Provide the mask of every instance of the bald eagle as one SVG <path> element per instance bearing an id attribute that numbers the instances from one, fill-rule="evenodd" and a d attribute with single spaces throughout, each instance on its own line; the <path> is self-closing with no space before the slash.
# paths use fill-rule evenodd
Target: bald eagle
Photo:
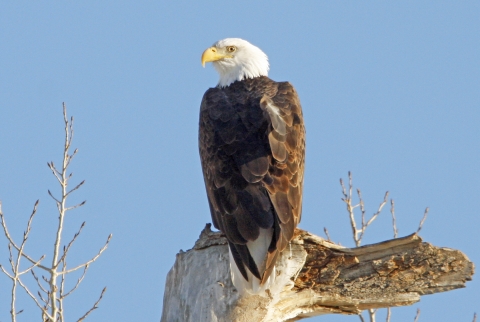
<path id="1" fill-rule="evenodd" d="M 257 47 L 242 39 L 228 38 L 219 41 L 202 53 L 202 66 L 211 61 L 220 76 L 218 86 L 207 90 L 201 102 L 199 126 L 199 148 L 204 178 L 212 220 L 215 227 L 224 233 L 228 241 L 232 282 L 239 292 L 257 294 L 271 286 L 275 279 L 275 263 L 279 254 L 287 247 L 301 218 L 305 149 L 305 130 L 300 102 L 294 87 L 289 82 L 276 82 L 268 78 L 269 64 L 267 55 Z"/>

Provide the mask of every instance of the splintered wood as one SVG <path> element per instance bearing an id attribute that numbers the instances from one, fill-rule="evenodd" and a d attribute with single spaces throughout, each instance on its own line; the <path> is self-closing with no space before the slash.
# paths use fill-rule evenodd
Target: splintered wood
<path id="1" fill-rule="evenodd" d="M 439 248 L 423 242 L 419 235 L 413 234 L 405 237 L 352 249 L 339 247 L 299 229 L 294 243 L 302 244 L 307 253 L 307 259 L 301 271 L 295 281 L 294 291 L 313 290 L 317 296 L 332 298 L 339 301 L 345 313 L 372 308 L 408 305 L 418 301 L 421 295 L 437 293 L 465 287 L 465 282 L 470 280 L 474 272 L 474 266 L 462 252 L 446 248 Z"/>
<path id="2" fill-rule="evenodd" d="M 193 249 L 178 254 L 174 266 L 167 276 L 162 317 L 162 321 L 238 321 L 295 321 L 308 317 L 324 314 L 357 314 L 363 310 L 408 305 L 418 302 L 421 295 L 437 293 L 464 287 L 474 273 L 474 265 L 461 251 L 433 246 L 425 242 L 416 234 L 375 244 L 354 248 L 345 248 L 299 229 L 295 230 L 295 237 L 276 262 L 277 271 L 276 286 L 264 294 L 240 298 L 230 280 L 227 241 L 220 232 L 212 232 L 208 224 Z"/>

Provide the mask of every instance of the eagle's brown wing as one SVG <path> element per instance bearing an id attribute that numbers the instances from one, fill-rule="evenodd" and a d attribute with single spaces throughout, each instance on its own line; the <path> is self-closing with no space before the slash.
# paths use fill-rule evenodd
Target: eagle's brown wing
<path id="1" fill-rule="evenodd" d="M 301 213 L 304 163 L 305 153 L 305 132 L 301 107 L 296 91 L 288 82 L 277 83 L 264 76 L 235 83 L 225 88 L 211 88 L 205 94 L 201 104 L 200 121 L 199 144 L 202 166 L 213 223 L 219 229 L 226 235 L 235 261 L 244 278 L 248 280 L 246 272 L 246 267 L 258 278 L 265 281 L 272 271 L 277 255 L 287 246 L 300 219 Z M 259 228 L 274 228 L 274 234 L 263 267 L 257 267 L 246 245 L 247 241 L 252 241 L 259 237 Z"/>

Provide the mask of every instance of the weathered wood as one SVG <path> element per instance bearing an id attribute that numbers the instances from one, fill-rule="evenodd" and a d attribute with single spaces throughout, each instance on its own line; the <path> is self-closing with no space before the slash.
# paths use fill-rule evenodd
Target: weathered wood
<path id="1" fill-rule="evenodd" d="M 277 261 L 277 277 L 275 287 L 265 294 L 240 298 L 230 280 L 227 241 L 219 232 L 211 232 L 208 224 L 193 249 L 178 254 L 175 264 L 167 276 L 162 317 L 162 322 L 179 321 L 295 321 L 304 318 L 324 314 L 356 314 L 365 309 L 410 305 L 418 301 L 421 295 L 437 293 L 464 287 L 474 273 L 474 264 L 460 251 L 432 246 L 424 241 L 416 234 L 375 244 L 350 249 L 336 245 L 300 229 L 296 230 L 295 238 Z"/>

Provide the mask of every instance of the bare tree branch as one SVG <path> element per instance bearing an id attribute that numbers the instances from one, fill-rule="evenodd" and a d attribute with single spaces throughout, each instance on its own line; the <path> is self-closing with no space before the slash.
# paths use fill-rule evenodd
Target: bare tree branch
<path id="1" fill-rule="evenodd" d="M 52 162 L 50 162 L 49 166 L 60 184 L 61 188 L 61 198 L 58 199 L 57 206 L 59 215 L 58 218 L 58 223 L 53 251 L 52 266 L 49 282 L 50 289 L 49 296 L 50 294 L 51 311 L 50 315 L 56 320 L 58 315 L 59 320 L 63 320 L 63 312 L 57 304 L 59 295 L 58 294 L 57 278 L 61 273 L 57 270 L 58 266 L 62 261 L 65 265 L 65 257 L 68 249 L 64 249 L 63 255 L 60 257 L 60 248 L 65 217 L 66 213 L 69 209 L 66 205 L 68 195 L 79 188 L 83 184 L 84 180 L 69 192 L 67 188 L 69 176 L 67 173 L 67 169 L 72 159 L 73 155 L 69 155 L 69 151 L 73 137 L 73 117 L 69 121 L 67 117 L 66 106 L 63 102 L 64 130 L 65 134 L 63 156 L 61 171 L 56 168 Z M 60 283 L 64 283 L 64 278 L 63 276 Z M 63 267 L 62 272 L 67 268 Z M 72 209 L 77 207 L 73 206 Z"/>
<path id="2" fill-rule="evenodd" d="M 429 208 L 427 207 L 424 212 L 423 218 L 422 219 L 417 230 L 417 235 L 421 230 L 422 228 L 425 221 L 426 221 L 429 210 Z"/>
<path id="3" fill-rule="evenodd" d="M 395 200 L 391 199 L 391 210 L 390 210 L 392 217 L 392 227 L 393 225 L 394 238 L 397 238 L 398 236 L 398 232 L 396 224 L 395 208 L 394 201 Z"/>
<path id="4" fill-rule="evenodd" d="M 19 284 L 22 286 L 22 287 L 32 299 L 42 312 L 44 314 L 51 320 L 53 321 L 53 320 L 46 309 L 39 303 L 37 299 L 28 288 L 21 280 L 22 279 L 18 279 Z"/>
<path id="5" fill-rule="evenodd" d="M 104 245 L 94 257 L 88 261 L 71 269 L 65 271 L 61 271 L 57 273 L 59 274 L 67 274 L 75 271 L 79 269 L 89 265 L 98 259 L 101 255 L 107 248 L 110 241 L 113 235 L 111 234 L 110 234 L 107 239 L 106 243 Z"/>
<path id="6" fill-rule="evenodd" d="M 421 309 L 417 308 L 416 315 L 414 321 L 414 322 L 418 322 L 418 321 L 420 314 L 420 310 Z"/>
<path id="7" fill-rule="evenodd" d="M 72 239 L 64 249 L 62 256 L 59 261 L 56 265 L 56 267 L 64 260 L 67 255 L 70 248 L 80 234 L 86 223 L 85 220 L 81 225 L 78 231 L 74 235 Z"/>
<path id="8" fill-rule="evenodd" d="M 85 180 L 84 180 L 81 182 L 76 186 L 72 189 L 66 193 L 66 196 L 70 195 L 73 192 L 79 189 L 85 182 Z"/>
<path id="9" fill-rule="evenodd" d="M 37 263 L 32 264 L 32 265 L 23 271 L 19 272 L 18 275 L 20 276 L 30 271 L 34 272 L 33 271 L 33 267 L 34 268 L 40 265 L 40 263 L 44 258 L 45 260 L 45 255 L 41 255 L 43 256 L 37 261 Z"/>
<path id="10" fill-rule="evenodd" d="M 60 203 L 60 201 L 55 197 L 53 195 L 49 189 L 48 192 L 48 193 L 51 197 L 53 199 L 56 201 L 57 206 L 57 208 Z"/>
<path id="11" fill-rule="evenodd" d="M 47 290 L 44 288 L 39 279 L 35 273 L 33 269 L 32 268 L 31 273 L 36 281 L 37 283 L 37 284 L 42 292 L 47 293 Z"/>
<path id="12" fill-rule="evenodd" d="M 23 256 L 24 258 L 24 249 L 30 232 L 33 219 L 36 213 L 39 201 L 37 201 L 27 223 L 27 228 L 23 235 L 22 241 L 19 247 L 15 245 L 8 231 L 0 204 L 0 214 L 2 225 L 5 235 L 9 241 L 8 247 L 9 251 L 9 261 L 11 268 L 12 274 L 9 274 L 0 264 L 1 271 L 8 277 L 12 280 L 10 311 L 12 320 L 12 322 L 16 322 L 16 316 L 19 312 L 23 312 L 23 309 L 17 312 L 16 307 L 16 296 L 17 284 L 20 284 L 24 289 L 25 287 L 20 278 L 20 276 L 30 271 L 35 267 L 40 265 L 40 263 L 44 258 L 46 256 L 42 256 L 39 260 L 35 262 L 29 267 L 23 271 L 20 271 L 20 263 Z M 14 260 L 12 248 L 13 247 L 17 249 L 16 259 Z M 27 293 L 31 294 L 28 289 L 26 289 Z"/>
<path id="13" fill-rule="evenodd" d="M 55 202 L 58 212 L 58 218 L 56 234 L 54 242 L 52 261 L 50 267 L 41 264 L 46 255 L 36 260 L 24 253 L 24 249 L 30 233 L 33 219 L 37 211 L 38 201 L 36 202 L 20 244 L 16 244 L 10 234 L 0 205 L 0 220 L 5 235 L 8 241 L 10 255 L 9 260 L 12 272 L 10 273 L 0 264 L 0 269 L 6 276 L 12 280 L 11 305 L 11 312 L 12 322 L 16 322 L 16 315 L 23 311 L 15 311 L 17 284 L 23 288 L 41 311 L 43 322 L 64 322 L 64 314 L 63 299 L 72 294 L 79 286 L 84 279 L 90 264 L 97 260 L 106 249 L 113 235 L 108 236 L 106 243 L 92 259 L 72 269 L 67 269 L 67 257 L 72 246 L 82 231 L 85 221 L 66 246 L 63 246 L 63 252 L 61 252 L 62 237 L 66 213 L 84 205 L 85 201 L 72 206 L 67 206 L 67 196 L 81 188 L 86 181 L 82 181 L 72 189 L 68 190 L 68 181 L 72 177 L 72 173 L 67 174 L 68 167 L 79 150 L 75 149 L 71 155 L 69 151 L 74 136 L 73 117 L 68 120 L 65 103 L 63 106 L 64 132 L 63 157 L 61 167 L 57 167 L 53 161 L 46 163 L 59 184 L 61 189 L 60 197 L 56 197 L 49 189 L 48 193 Z M 65 285 L 66 275 L 83 267 L 83 273 L 70 290 L 65 293 Z M 31 272 L 38 286 L 37 297 L 20 278 L 27 272 Z M 33 269 L 37 267 L 49 272 L 49 278 L 41 274 L 42 282 Z M 105 293 L 105 288 L 96 303 L 81 319 L 82 320 L 95 309 Z M 28 267 L 21 272 L 20 263 L 23 257 L 31 263 Z M 13 249 L 17 252 L 15 257 Z M 43 281 L 49 285 L 44 286 Z"/>
<path id="14" fill-rule="evenodd" d="M 63 293 L 63 287 L 62 289 L 61 296 L 60 296 L 62 299 L 67 297 L 68 296 L 74 291 L 75 291 L 83 280 L 85 276 L 87 271 L 88 271 L 89 265 L 86 265 L 84 268 L 84 270 L 81 276 L 77 281 L 75 285 L 71 290 L 64 294 Z M 65 276 L 64 274 L 61 276 Z"/>
<path id="15" fill-rule="evenodd" d="M 3 228 L 4 232 L 5 235 L 10 244 L 18 251 L 20 251 L 20 247 L 16 245 L 8 230 L 3 213 L 1 209 L 1 202 L 0 205 L 0 214 L 1 224 Z M 21 255 L 33 264 L 37 264 L 35 263 L 39 262 L 33 259 L 29 256 L 24 253 Z M 38 199 L 34 206 L 34 210 L 32 212 L 31 218 L 36 212 L 36 208 L 38 204 L 39 200 Z M 50 269 L 42 265 L 37 265 L 38 267 L 43 269 L 47 271 L 50 271 Z"/>
<path id="16" fill-rule="evenodd" d="M 99 298 L 95 303 L 91 309 L 85 313 L 82 317 L 77 320 L 77 322 L 81 322 L 94 310 L 98 308 L 98 305 L 100 301 L 101 301 L 106 290 L 106 286 L 102 291 Z"/>
<path id="17" fill-rule="evenodd" d="M 0 268 L 5 275 L 11 279 L 15 278 L 7 272 L 1 264 L 0 267 Z"/>
<path id="18" fill-rule="evenodd" d="M 57 180 L 61 185 L 62 183 L 61 176 L 61 172 L 57 170 L 57 169 L 54 164 L 52 160 L 51 162 L 47 162 L 48 167 L 49 167 Z"/>
<path id="19" fill-rule="evenodd" d="M 72 210 L 80 207 L 84 205 L 85 205 L 86 201 L 85 201 L 81 202 L 81 203 L 74 206 L 68 207 L 64 210 L 67 211 Z"/>
<path id="20" fill-rule="evenodd" d="M 373 214 L 371 218 L 366 222 L 365 215 L 365 210 L 364 203 L 360 189 L 357 189 L 358 199 L 359 197 L 359 203 L 355 205 L 352 204 L 352 190 L 353 192 L 352 176 L 351 172 L 348 173 L 349 181 L 348 194 L 342 179 L 340 179 L 340 185 L 341 183 L 343 197 L 342 200 L 346 205 L 349 216 L 352 232 L 353 237 L 356 247 L 360 246 L 367 227 L 373 223 L 380 214 L 388 199 L 389 192 L 387 191 L 382 202 L 379 206 L 377 212 Z M 355 216 L 354 209 L 360 207 L 361 213 L 361 227 L 360 230 L 357 226 Z"/>
<path id="21" fill-rule="evenodd" d="M 385 194 L 384 199 L 380 205 L 379 206 L 377 211 L 370 219 L 365 226 L 365 228 L 369 226 L 379 215 L 381 212 L 383 208 L 387 202 L 389 194 L 388 190 Z M 365 231 L 362 231 L 362 235 L 364 232 Z"/>
<path id="22" fill-rule="evenodd" d="M 63 299 L 62 294 L 64 293 L 66 276 L 67 275 L 63 274 L 61 275 L 60 290 L 58 299 L 59 315 L 59 322 L 64 322 L 64 317 L 63 312 L 64 308 L 63 303 Z M 66 257 L 64 256 L 63 255 L 61 260 L 62 266 L 62 270 L 66 270 L 67 264 Z M 64 245 L 63 250 L 64 255 L 68 253 L 67 247 L 65 246 Z"/>
<path id="23" fill-rule="evenodd" d="M 324 226 L 324 231 L 328 241 L 332 241 L 331 240 L 328 229 L 325 227 Z"/>
<path id="24" fill-rule="evenodd" d="M 47 304 L 47 300 L 43 298 L 43 296 L 41 292 L 39 291 L 37 291 L 37 293 L 41 301 L 45 304 Z M 47 307 L 45 306 L 44 306 L 45 308 Z"/>

